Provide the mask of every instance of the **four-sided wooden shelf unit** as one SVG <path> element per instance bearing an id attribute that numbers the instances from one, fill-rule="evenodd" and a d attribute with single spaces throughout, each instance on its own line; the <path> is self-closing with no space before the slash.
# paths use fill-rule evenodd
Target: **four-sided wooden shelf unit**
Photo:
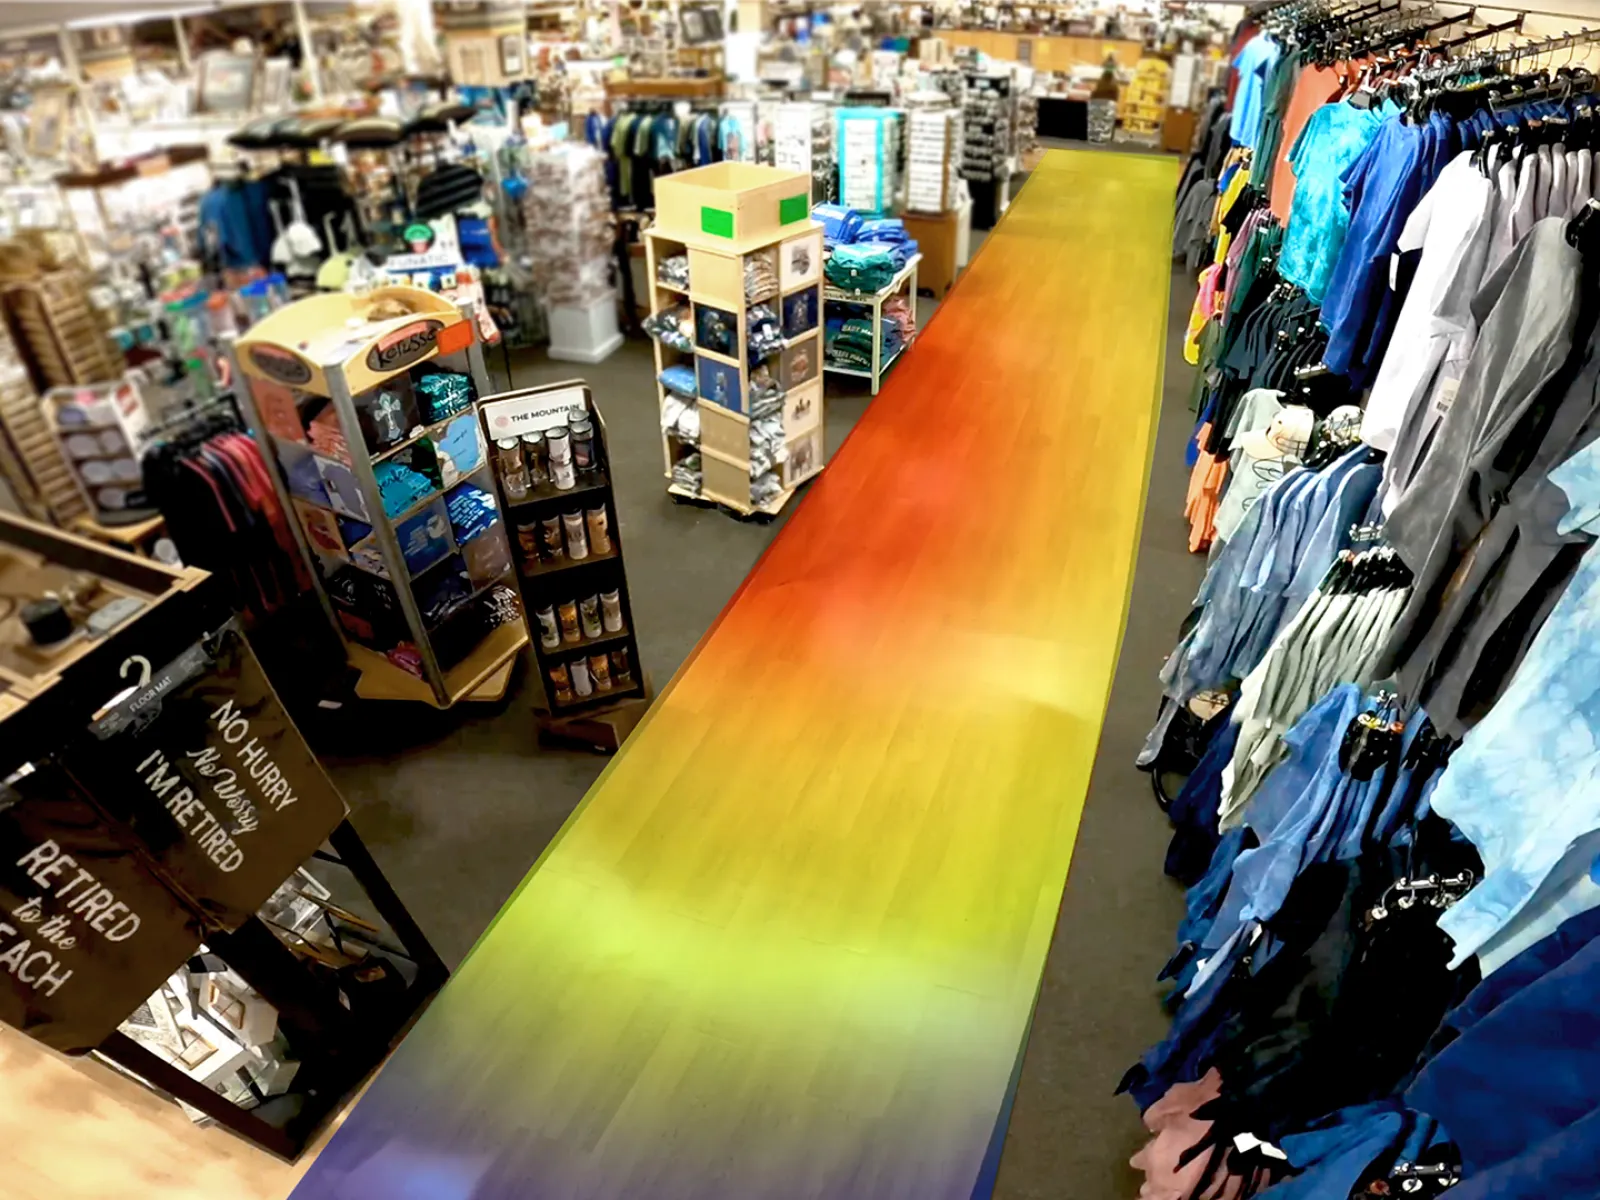
<path id="1" fill-rule="evenodd" d="M 729 161 L 656 179 L 656 224 L 646 232 L 652 316 L 680 308 L 694 328 L 690 349 L 654 339 L 659 398 L 664 406 L 670 393 L 659 377 L 671 366 L 692 371 L 700 428 L 697 444 L 673 432 L 662 435 L 666 472 L 673 495 L 715 501 L 741 515 L 778 513 L 799 485 L 822 469 L 825 454 L 822 387 L 823 251 L 821 225 L 810 218 L 811 180 L 806 173 Z M 781 489 L 761 499 L 752 496 L 751 419 L 753 379 L 768 405 L 775 385 L 782 397 L 783 460 L 774 466 Z M 750 341 L 755 306 L 769 306 L 781 336 L 753 358 Z M 698 492 L 674 482 L 674 465 L 694 452 L 700 454 L 701 474 Z M 663 263 L 678 256 L 687 257 L 687 283 L 668 282 L 662 275 Z M 747 291 L 747 275 L 766 284 Z"/>
<path id="2" fill-rule="evenodd" d="M 235 367 L 249 385 L 238 389 L 242 409 L 264 450 L 272 480 L 312 572 L 321 601 L 360 676 L 355 693 L 362 698 L 414 700 L 444 708 L 467 699 L 494 699 L 504 694 L 514 659 L 529 640 L 516 595 L 509 535 L 495 505 L 491 460 L 471 404 L 489 388 L 474 314 L 422 288 L 395 285 L 367 293 L 311 295 L 264 318 L 234 344 Z M 452 373 L 468 386 L 446 405 L 424 390 Z"/>

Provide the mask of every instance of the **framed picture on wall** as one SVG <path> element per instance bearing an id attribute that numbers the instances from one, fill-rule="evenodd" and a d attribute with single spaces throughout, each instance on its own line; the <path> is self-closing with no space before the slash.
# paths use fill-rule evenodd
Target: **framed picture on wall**
<path id="1" fill-rule="evenodd" d="M 28 153 L 33 157 L 53 159 L 61 157 L 65 150 L 67 133 L 70 120 L 71 88 L 67 86 L 51 86 L 34 89 L 29 119 L 26 124 Z"/>
<path id="2" fill-rule="evenodd" d="M 263 61 L 260 77 L 260 98 L 258 107 L 264 112 L 277 112 L 287 109 L 292 104 L 293 68 L 289 58 L 271 58 Z"/>
<path id="3" fill-rule="evenodd" d="M 524 61 L 525 45 L 523 37 L 520 33 L 509 33 L 501 36 L 499 40 L 501 71 L 505 77 L 521 77 L 525 72 Z"/>
<path id="4" fill-rule="evenodd" d="M 202 113 L 231 114 L 249 112 L 254 94 L 256 63 L 255 57 L 218 51 L 204 54 L 200 59 L 197 77 L 198 111 Z"/>

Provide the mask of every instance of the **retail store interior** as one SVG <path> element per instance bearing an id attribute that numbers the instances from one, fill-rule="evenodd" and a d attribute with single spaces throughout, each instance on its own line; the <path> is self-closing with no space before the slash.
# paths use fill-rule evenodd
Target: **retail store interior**
<path id="1" fill-rule="evenodd" d="M 1600 1196 L 1600 844 L 1589 549 L 1599 531 L 1600 337 L 1600 3 L 1551 0 L 1540 10 L 1413 0 L 825 2 L 821 0 L 159 0 L 153 5 L 0 3 L 0 1118 L 0 1200 L 529 1200 L 533 1197 L 1190 1200 Z"/>

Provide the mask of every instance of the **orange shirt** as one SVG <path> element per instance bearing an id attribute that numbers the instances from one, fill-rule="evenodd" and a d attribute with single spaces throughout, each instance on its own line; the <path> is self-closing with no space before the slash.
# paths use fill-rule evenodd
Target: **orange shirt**
<path id="1" fill-rule="evenodd" d="M 1284 117 L 1283 131 L 1273 172 L 1270 193 L 1270 208 L 1280 223 L 1288 223 L 1296 179 L 1287 158 L 1301 132 L 1313 113 L 1339 93 L 1345 82 L 1344 74 L 1339 67 L 1325 68 L 1307 65 L 1300 73 Z"/>

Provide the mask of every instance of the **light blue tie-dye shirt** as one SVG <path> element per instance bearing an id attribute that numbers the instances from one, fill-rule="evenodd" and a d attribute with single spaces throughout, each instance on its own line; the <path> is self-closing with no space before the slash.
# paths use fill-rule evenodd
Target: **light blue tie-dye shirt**
<path id="1" fill-rule="evenodd" d="M 1364 154 L 1386 117 L 1400 110 L 1389 101 L 1376 108 L 1362 109 L 1343 101 L 1324 105 L 1311 115 L 1286 160 L 1297 179 L 1279 262 L 1281 277 L 1303 288 L 1312 300 L 1320 304 L 1344 243 L 1350 217 L 1344 195 L 1344 173 Z"/>
<path id="2" fill-rule="evenodd" d="M 1432 799 L 1433 810 L 1453 821 L 1480 850 L 1486 878 L 1439 920 L 1456 945 L 1455 965 L 1484 949 L 1484 965 L 1492 970 L 1550 923 L 1600 903 L 1600 890 L 1590 878 L 1600 846 L 1600 547 L 1591 547 L 1530 647 L 1503 697 L 1466 737 L 1441 776 Z M 1558 529 L 1564 534 L 1580 528 L 1600 536 L 1600 444 L 1597 440 L 1552 471 L 1549 478 L 1568 496 L 1569 510 Z"/>

